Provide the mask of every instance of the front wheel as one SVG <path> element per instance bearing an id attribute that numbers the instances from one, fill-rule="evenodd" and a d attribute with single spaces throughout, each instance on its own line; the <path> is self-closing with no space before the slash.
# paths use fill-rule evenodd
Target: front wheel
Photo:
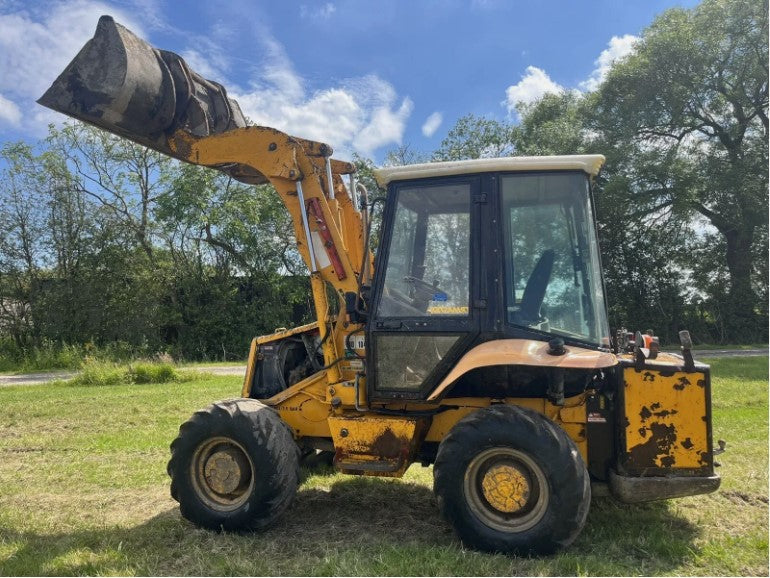
<path id="1" fill-rule="evenodd" d="M 549 554 L 572 543 L 584 526 L 590 504 L 590 479 L 582 458 L 575 444 L 560 427 L 537 412 L 516 406 L 496 405 L 473 413 L 458 422 L 440 445 L 434 467 L 434 488 L 441 511 L 466 546 L 485 551 L 524 554 Z"/>
<path id="2" fill-rule="evenodd" d="M 171 496 L 179 502 L 182 516 L 199 526 L 210 529 L 231 531 L 264 529 L 276 521 L 294 499 L 299 481 L 299 450 L 288 427 L 274 410 L 253 399 L 235 399 L 216 403 L 196 413 L 180 427 L 179 435 L 171 446 L 171 457 L 167 470 L 171 478 Z"/>

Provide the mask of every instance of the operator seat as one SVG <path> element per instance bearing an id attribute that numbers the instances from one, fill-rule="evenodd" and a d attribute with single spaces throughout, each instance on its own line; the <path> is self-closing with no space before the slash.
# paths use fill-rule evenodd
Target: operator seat
<path id="1" fill-rule="evenodd" d="M 548 249 L 543 252 L 535 266 L 527 282 L 518 311 L 514 312 L 514 321 L 519 324 L 530 325 L 540 322 L 540 311 L 552 272 L 555 259 L 555 253 L 553 249 Z"/>

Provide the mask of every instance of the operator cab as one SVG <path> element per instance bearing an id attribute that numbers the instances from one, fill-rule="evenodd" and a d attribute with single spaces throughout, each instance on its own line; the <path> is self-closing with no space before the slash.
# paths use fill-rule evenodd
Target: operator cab
<path id="1" fill-rule="evenodd" d="M 423 400 L 470 348 L 494 339 L 523 339 L 547 341 L 557 337 L 574 346 L 596 350 L 609 348 L 609 330 L 590 185 L 605 159 L 600 155 L 549 157 L 514 157 L 416 165 L 380 169 L 376 174 L 380 184 L 389 188 L 374 282 L 368 340 L 368 366 L 376 369 L 369 377 L 369 392 L 373 399 Z"/>

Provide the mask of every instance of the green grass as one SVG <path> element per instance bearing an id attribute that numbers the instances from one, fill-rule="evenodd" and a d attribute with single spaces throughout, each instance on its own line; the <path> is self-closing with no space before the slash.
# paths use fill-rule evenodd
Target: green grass
<path id="1" fill-rule="evenodd" d="M 191 413 L 215 400 L 239 395 L 240 377 L 206 377 L 187 382 L 134 384 L 118 383 L 106 387 L 66 384 L 0 388 L 0 575 L 609 575 L 768 575 L 768 357 L 713 360 L 714 437 L 727 440 L 728 452 L 719 457 L 724 484 L 715 494 L 636 506 L 622 505 L 608 498 L 594 498 L 586 527 L 572 547 L 554 557 L 533 559 L 484 554 L 464 549 L 439 515 L 431 489 L 432 470 L 413 465 L 402 480 L 348 477 L 327 469 L 307 474 L 294 504 L 277 526 L 261 534 L 226 535 L 200 530 L 181 519 L 176 503 L 168 496 L 168 444 Z"/>
<path id="2" fill-rule="evenodd" d="M 704 343 L 693 346 L 693 350 L 697 351 L 720 350 L 740 350 L 763 349 L 768 349 L 768 343 L 743 344 L 706 344 Z"/>

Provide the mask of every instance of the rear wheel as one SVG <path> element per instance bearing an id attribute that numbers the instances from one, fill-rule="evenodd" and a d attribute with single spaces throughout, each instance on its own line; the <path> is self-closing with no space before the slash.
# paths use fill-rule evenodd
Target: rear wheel
<path id="1" fill-rule="evenodd" d="M 590 504 L 590 481 L 585 465 L 574 443 L 559 426 L 536 412 L 515 406 L 498 405 L 475 412 L 458 422 L 439 446 L 434 468 L 434 488 L 442 514 L 448 519 L 463 542 L 470 547 L 486 551 L 525 554 L 547 554 L 569 545 L 577 536 L 584 525 Z"/>
<path id="2" fill-rule="evenodd" d="M 168 472 L 172 479 L 171 494 L 179 503 L 182 516 L 199 526 L 216 530 L 258 530 L 270 526 L 292 502 L 299 482 L 299 450 L 288 427 L 274 410 L 255 400 L 238 399 L 215 403 L 206 409 L 197 412 L 181 426 L 179 435 L 171 446 L 172 457 L 168 465 Z"/>

